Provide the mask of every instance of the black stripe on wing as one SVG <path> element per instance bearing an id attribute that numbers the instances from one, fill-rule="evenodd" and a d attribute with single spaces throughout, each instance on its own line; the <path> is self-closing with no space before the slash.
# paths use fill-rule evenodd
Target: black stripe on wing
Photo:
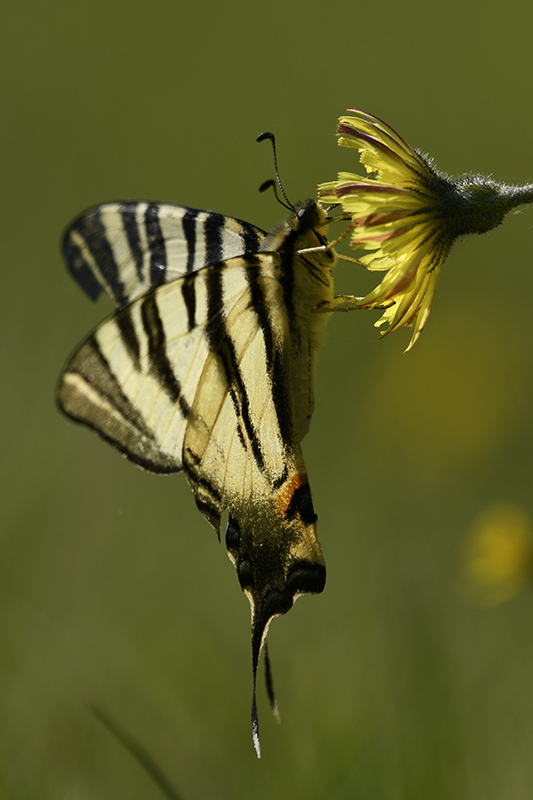
<path id="1" fill-rule="evenodd" d="M 139 204 L 135 203 L 122 203 L 120 207 L 120 212 L 130 251 L 132 260 L 135 265 L 136 273 L 139 281 L 143 281 L 143 255 L 136 214 Z"/>
<path id="2" fill-rule="evenodd" d="M 166 282 L 167 260 L 166 246 L 159 219 L 159 205 L 151 202 L 145 212 L 144 219 L 148 246 L 150 253 L 150 285 L 147 289 L 160 285 Z"/>
<path id="3" fill-rule="evenodd" d="M 97 299 L 102 290 L 101 282 L 95 277 L 92 267 L 88 264 L 86 259 L 83 254 L 81 246 L 76 242 L 72 238 L 73 229 L 70 229 L 68 237 L 64 240 L 63 251 L 63 256 L 71 275 L 74 279 L 85 292 L 92 301 Z"/>
<path id="4" fill-rule="evenodd" d="M 210 212 L 206 218 L 204 227 L 205 237 L 206 264 L 221 262 L 224 258 L 223 241 L 223 233 L 225 217 L 217 212 Z"/>
<path id="5" fill-rule="evenodd" d="M 160 316 L 157 301 L 157 296 L 155 292 L 150 292 L 142 302 L 141 309 L 141 316 L 148 343 L 148 355 L 151 365 L 151 371 L 167 394 L 172 402 L 178 404 L 183 417 L 187 420 L 191 411 L 189 404 L 183 394 L 181 385 L 171 366 L 166 350 L 166 338 L 163 323 Z"/>
<path id="6" fill-rule="evenodd" d="M 265 237 L 258 228 L 247 222 L 239 221 L 241 226 L 240 234 L 244 245 L 244 249 L 243 254 L 254 254 L 258 252 Z"/>
<path id="7" fill-rule="evenodd" d="M 101 289 L 105 288 L 113 302 L 120 307 L 128 301 L 120 274 L 101 214 L 101 208 L 97 207 L 87 212 L 77 219 L 65 235 L 63 249 L 63 255 L 72 276 L 91 299 L 95 300 L 100 293 Z"/>
<path id="8" fill-rule="evenodd" d="M 101 348 L 94 333 L 82 345 L 72 358 L 58 385 L 57 396 L 58 404 L 67 415 L 93 429 L 102 437 L 140 466 L 150 471 L 165 474 L 181 471 L 183 465 L 161 451 L 155 434 L 147 424 L 142 414 L 128 399 Z"/>
<path id="9" fill-rule="evenodd" d="M 259 326 L 262 332 L 264 340 L 268 373 L 271 385 L 274 404 L 279 428 L 285 448 L 290 449 L 294 440 L 294 428 L 292 415 L 289 411 L 293 402 L 290 389 L 290 382 L 291 376 L 287 374 L 287 365 L 282 351 L 275 343 L 268 305 L 262 288 L 258 279 L 260 274 L 259 259 L 250 259 L 246 272 L 247 279 L 251 294 L 251 305 L 257 317 Z M 276 309 L 275 313 L 280 314 L 282 309 Z"/>
<path id="10" fill-rule="evenodd" d="M 296 243 L 301 234 L 299 230 L 293 230 L 287 237 L 284 246 L 280 252 L 281 260 L 281 266 L 280 273 L 283 290 L 284 299 L 289 321 L 295 318 L 294 291 L 294 280 L 295 258 L 294 252 Z"/>
<path id="11" fill-rule="evenodd" d="M 224 310 L 223 275 L 223 268 L 219 268 L 215 265 L 209 271 L 206 278 L 206 285 L 208 301 L 208 321 L 205 331 L 206 337 L 211 349 L 217 356 L 223 368 L 225 374 L 238 423 L 237 431 L 243 448 L 247 449 L 244 435 L 241 425 L 244 427 L 254 459 L 260 471 L 265 471 L 265 461 L 260 441 L 257 435 L 252 419 L 249 398 L 236 353 L 234 343 L 230 333 L 227 328 Z M 251 260 L 257 260 L 252 256 L 247 257 Z"/>
<path id="12" fill-rule="evenodd" d="M 136 370 L 140 371 L 140 344 L 132 318 L 130 306 L 126 306 L 115 318 L 122 342 Z"/>
<path id="13" fill-rule="evenodd" d="M 191 208 L 187 210 L 182 219 L 182 227 L 185 240 L 187 247 L 187 256 L 186 271 L 189 272 L 193 271 L 195 266 L 196 248 L 196 223 L 199 211 Z"/>
<path id="14" fill-rule="evenodd" d="M 198 273 L 188 273 L 184 278 L 181 287 L 182 297 L 187 310 L 188 326 L 188 330 L 191 331 L 196 327 L 196 296 L 195 277 Z"/>
<path id="15" fill-rule="evenodd" d="M 204 225 L 205 249 L 205 264 L 214 264 L 233 256 L 255 254 L 259 249 L 264 239 L 263 232 L 256 227 L 249 223 L 214 212 L 209 212 L 206 217 Z M 228 252 L 228 239 L 231 234 L 238 235 L 242 248 L 242 253 Z"/>

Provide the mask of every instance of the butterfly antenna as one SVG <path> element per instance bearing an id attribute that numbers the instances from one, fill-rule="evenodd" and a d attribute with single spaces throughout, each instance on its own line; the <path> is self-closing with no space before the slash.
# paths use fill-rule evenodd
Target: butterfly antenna
<path id="1" fill-rule="evenodd" d="M 275 170 L 277 183 L 286 202 L 289 209 L 294 211 L 294 206 L 289 200 L 286 194 L 280 179 L 277 162 L 277 156 L 274 133 L 268 132 L 264 132 L 258 136 L 256 141 L 260 142 L 266 139 L 270 139 L 272 146 Z M 260 187 L 260 191 L 263 191 L 271 185 L 275 186 L 273 181 L 268 181 Z"/>
<path id="2" fill-rule="evenodd" d="M 281 200 L 278 194 L 275 180 L 270 179 L 261 184 L 258 190 L 259 192 L 263 192 L 270 188 L 272 188 L 275 194 L 277 200 L 279 204 L 291 211 L 295 210 L 294 209 Z"/>

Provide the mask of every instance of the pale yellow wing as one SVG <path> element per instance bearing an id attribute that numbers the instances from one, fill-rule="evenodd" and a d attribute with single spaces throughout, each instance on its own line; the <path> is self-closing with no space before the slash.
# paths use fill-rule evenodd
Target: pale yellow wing
<path id="1" fill-rule="evenodd" d="M 254 685 L 258 659 L 271 618 L 288 611 L 299 594 L 322 591 L 325 580 L 324 560 L 315 533 L 316 521 L 300 445 L 300 436 L 295 416 L 289 324 L 279 278 L 280 260 L 277 254 L 264 253 L 231 259 L 205 268 L 153 290 L 100 325 L 72 356 L 60 380 L 58 400 L 65 413 L 95 430 L 137 464 L 156 472 L 185 471 L 200 510 L 218 531 L 222 511 L 230 511 L 225 543 L 251 605 Z"/>

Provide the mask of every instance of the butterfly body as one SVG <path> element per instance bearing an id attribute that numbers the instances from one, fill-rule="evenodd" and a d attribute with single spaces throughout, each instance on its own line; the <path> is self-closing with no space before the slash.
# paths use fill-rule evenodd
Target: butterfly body
<path id="1" fill-rule="evenodd" d="M 72 419 L 87 425 L 140 466 L 157 473 L 185 471 L 198 507 L 218 533 L 222 511 L 229 511 L 225 545 L 251 606 L 254 689 L 254 740 L 259 754 L 255 708 L 255 678 L 258 660 L 271 618 L 288 610 L 300 594 L 322 591 L 325 581 L 324 559 L 316 535 L 316 520 L 300 444 L 309 427 L 314 405 L 314 374 L 317 354 L 329 313 L 317 313 L 315 309 L 334 300 L 331 270 L 336 256 L 326 245 L 326 212 L 313 201 L 305 201 L 268 234 L 240 220 L 184 207 L 143 202 L 113 203 L 91 209 L 75 221 L 65 235 L 64 254 L 71 273 L 92 299 L 104 288 L 118 309 L 76 349 L 60 378 L 58 404 Z"/>
<path id="2" fill-rule="evenodd" d="M 261 246 L 262 250 L 271 250 L 280 254 L 280 262 L 278 279 L 283 288 L 283 301 L 287 309 L 292 353 L 293 395 L 300 440 L 307 433 L 314 408 L 314 393 L 315 371 L 318 352 L 323 340 L 330 313 L 317 313 L 315 309 L 321 304 L 333 301 L 333 282 L 332 271 L 336 258 L 334 251 L 326 248 L 327 239 L 323 232 L 326 215 L 323 209 L 312 201 L 308 200 L 296 205 L 294 214 L 289 216 L 271 231 Z M 322 245 L 325 249 L 294 256 L 295 252 L 316 247 Z"/>

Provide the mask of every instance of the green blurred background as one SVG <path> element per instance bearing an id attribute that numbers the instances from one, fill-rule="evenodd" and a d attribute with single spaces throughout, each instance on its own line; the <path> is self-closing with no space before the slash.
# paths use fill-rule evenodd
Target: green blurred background
<path id="1" fill-rule="evenodd" d="M 79 211 L 98 202 L 129 198 L 159 199 L 221 211 L 268 228 L 283 214 L 271 194 L 259 195 L 256 187 L 273 173 L 270 148 L 254 140 L 265 128 L 277 134 L 281 175 L 292 200 L 314 195 L 316 184 L 355 167 L 355 153 L 336 147 L 335 120 L 350 104 L 379 115 L 450 174 L 476 170 L 510 182 L 533 179 L 531 87 L 533 7 L 530 2 L 363 3 L 276 0 L 256 5 L 239 0 L 180 3 L 167 0 L 11 2 L 3 7 L 1 39 L 2 276 L 1 346 L 3 467 L 0 544 L 0 797 L 74 800 L 160 798 L 159 788 L 86 707 L 97 702 L 147 748 L 187 800 L 270 798 L 281 800 L 493 800 L 530 798 L 533 784 L 533 595 L 526 590 L 507 602 L 480 609 L 464 586 L 464 547 L 479 515 L 504 502 L 532 514 L 533 424 L 532 211 L 511 216 L 492 234 L 459 243 L 446 264 L 428 326 L 411 354 L 402 355 L 411 334 L 404 330 L 378 343 L 374 312 L 336 316 L 320 357 L 316 415 L 304 448 L 329 572 L 325 594 L 301 600 L 287 617 L 274 621 L 269 638 L 282 724 L 271 719 L 260 678 L 259 706 L 263 760 L 256 760 L 250 733 L 251 682 L 248 604 L 222 546 L 198 512 L 184 477 L 158 478 L 138 470 L 85 430 L 68 423 L 54 407 L 55 381 L 71 349 L 111 310 L 106 300 L 92 305 L 68 276 L 59 255 L 60 232 Z M 337 292 L 363 294 L 375 281 L 354 264 L 338 265 Z"/>

